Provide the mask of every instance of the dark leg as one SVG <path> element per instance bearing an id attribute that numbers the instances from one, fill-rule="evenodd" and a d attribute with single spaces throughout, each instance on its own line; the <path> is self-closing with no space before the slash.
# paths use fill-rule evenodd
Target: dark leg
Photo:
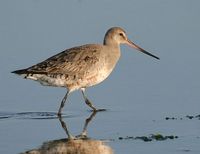
<path id="1" fill-rule="evenodd" d="M 59 110 L 57 114 L 60 115 L 61 115 L 62 109 L 63 108 L 68 96 L 70 92 L 69 90 L 68 90 L 61 102 Z"/>
<path id="2" fill-rule="evenodd" d="M 89 100 L 86 96 L 85 93 L 85 88 L 81 88 L 81 91 L 83 95 L 85 102 L 90 108 L 92 108 L 93 111 L 97 111 L 97 110 Z"/>

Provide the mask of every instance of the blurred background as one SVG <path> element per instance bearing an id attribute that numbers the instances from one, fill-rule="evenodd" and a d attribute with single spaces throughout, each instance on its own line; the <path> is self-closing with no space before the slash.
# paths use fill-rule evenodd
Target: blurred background
<path id="1" fill-rule="evenodd" d="M 0 2 L 0 62 L 1 72 L 0 76 L 1 90 L 0 96 L 1 100 L 1 110 L 5 111 L 18 110 L 54 110 L 58 105 L 57 103 L 63 96 L 66 90 L 58 88 L 50 88 L 42 87 L 32 81 L 25 81 L 9 72 L 14 70 L 28 67 L 70 47 L 76 46 L 89 43 L 102 43 L 105 32 L 112 26 L 119 26 L 125 29 L 130 39 L 148 51 L 160 57 L 159 61 L 137 52 L 126 46 L 121 46 L 122 56 L 116 68 L 112 74 L 105 82 L 94 88 L 93 87 L 88 90 L 90 98 L 99 106 L 117 110 L 131 105 L 131 110 L 142 104 L 153 110 L 157 108 L 159 111 L 176 112 L 199 112 L 200 88 L 200 63 L 199 59 L 200 55 L 199 49 L 200 25 L 200 19 L 198 18 L 200 11 L 200 6 L 199 1 L 176 0 L 174 1 L 158 0 L 148 1 L 144 0 L 136 1 L 105 0 L 101 1 L 79 0 L 72 1 L 34 0 L 27 1 L 23 0 L 15 1 L 7 0 Z M 77 104 L 81 109 L 79 97 L 75 96 L 80 94 L 74 93 L 71 97 L 73 103 L 69 103 L 70 108 L 77 109 Z M 116 102 L 111 105 L 110 102 Z"/>

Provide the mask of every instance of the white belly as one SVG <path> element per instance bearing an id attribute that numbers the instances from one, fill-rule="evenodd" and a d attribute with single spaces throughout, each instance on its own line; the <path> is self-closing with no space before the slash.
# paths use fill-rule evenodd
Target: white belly
<path id="1" fill-rule="evenodd" d="M 32 74 L 34 75 L 29 75 L 25 78 L 37 81 L 41 84 L 45 86 L 49 86 L 62 87 L 66 87 L 66 80 L 65 82 L 64 78 L 60 77 L 62 78 L 55 78 L 41 74 Z"/>

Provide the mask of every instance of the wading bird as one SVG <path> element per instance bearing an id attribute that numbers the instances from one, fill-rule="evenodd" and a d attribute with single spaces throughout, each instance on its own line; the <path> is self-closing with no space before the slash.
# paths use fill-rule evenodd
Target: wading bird
<path id="1" fill-rule="evenodd" d="M 101 82 L 107 78 L 110 74 L 114 68 L 120 57 L 120 44 L 126 44 L 154 58 L 159 59 L 158 57 L 146 51 L 138 46 L 134 43 L 129 40 L 125 32 L 122 28 L 118 27 L 112 27 L 107 31 L 105 35 L 103 44 L 88 44 L 71 48 L 66 50 L 51 57 L 37 64 L 25 69 L 18 70 L 11 72 L 22 76 L 26 79 L 34 80 L 39 82 L 43 85 L 48 86 L 63 87 L 67 88 L 67 92 L 61 102 L 60 107 L 58 111 L 58 115 L 60 115 L 69 94 L 74 91 L 80 89 L 83 95 L 86 104 L 95 111 L 98 111 L 87 97 L 85 93 L 85 89 L 91 86 L 93 86 Z"/>

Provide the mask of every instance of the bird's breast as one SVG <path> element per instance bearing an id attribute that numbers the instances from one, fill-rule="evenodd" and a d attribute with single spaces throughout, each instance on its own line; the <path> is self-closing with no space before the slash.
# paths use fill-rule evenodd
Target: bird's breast
<path id="1" fill-rule="evenodd" d="M 86 88 L 87 87 L 92 86 L 100 83 L 106 79 L 111 73 L 115 67 L 116 64 L 119 58 L 117 58 L 110 62 L 109 60 L 111 60 L 111 59 L 107 57 L 103 60 L 105 61 L 102 61 L 101 65 L 100 65 L 95 69 L 93 73 L 92 72 L 88 72 L 88 75 L 86 75 L 85 79 L 84 79 L 87 84 Z"/>

